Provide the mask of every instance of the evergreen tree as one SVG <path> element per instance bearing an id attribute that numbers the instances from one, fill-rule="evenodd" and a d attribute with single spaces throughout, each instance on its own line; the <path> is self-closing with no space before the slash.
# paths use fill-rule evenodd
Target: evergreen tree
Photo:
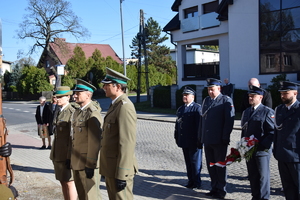
<path id="1" fill-rule="evenodd" d="M 68 86 L 72 88 L 74 87 L 76 78 L 87 80 L 87 74 L 89 70 L 88 64 L 86 58 L 85 53 L 80 46 L 76 46 L 73 51 L 73 56 L 68 60 L 66 64 L 65 69 L 67 71 L 67 75 L 63 75 L 62 78 L 62 85 Z"/>
<path id="2" fill-rule="evenodd" d="M 172 60 L 170 54 L 170 48 L 165 45 L 161 44 L 164 42 L 169 39 L 168 38 L 166 33 L 162 36 L 162 30 L 158 23 L 151 17 L 147 20 L 147 21 L 145 25 L 145 39 L 146 47 L 148 62 L 149 65 L 154 65 L 157 71 L 164 73 L 167 73 L 173 75 L 172 73 L 174 72 L 173 68 L 175 68 L 175 61 Z M 131 54 L 134 58 L 138 58 L 139 56 L 138 48 L 139 44 L 139 39 L 140 35 L 138 34 L 137 36 L 132 39 L 132 45 L 129 47 L 133 50 Z M 144 57 L 144 51 L 142 48 L 142 54 Z"/>

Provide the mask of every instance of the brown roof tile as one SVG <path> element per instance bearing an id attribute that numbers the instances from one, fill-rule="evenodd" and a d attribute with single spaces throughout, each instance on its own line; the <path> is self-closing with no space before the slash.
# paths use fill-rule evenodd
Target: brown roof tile
<path id="1" fill-rule="evenodd" d="M 65 39 L 61 38 L 60 39 L 64 42 L 62 43 L 66 45 L 61 48 L 56 44 L 54 43 L 50 43 L 50 46 L 53 51 L 59 59 L 61 62 L 61 64 L 65 65 L 68 60 L 70 59 L 73 54 L 74 49 L 76 46 L 80 46 L 85 53 L 86 58 L 88 58 L 92 56 L 93 52 L 97 49 L 101 52 L 102 57 L 106 58 L 107 56 L 111 56 L 113 60 L 114 60 L 119 63 L 123 63 L 121 59 L 119 57 L 111 47 L 110 45 L 106 44 L 100 44 L 80 43 L 71 43 L 65 42 Z"/>

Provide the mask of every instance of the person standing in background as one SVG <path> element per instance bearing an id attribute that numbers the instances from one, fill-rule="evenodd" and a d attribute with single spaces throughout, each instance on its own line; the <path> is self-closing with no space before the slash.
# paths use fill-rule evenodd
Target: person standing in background
<path id="1" fill-rule="evenodd" d="M 266 106 L 270 108 L 272 108 L 272 100 L 271 93 L 265 90 L 264 89 L 264 93 L 263 98 L 261 103 Z M 241 113 L 243 113 L 243 111 L 247 108 L 252 106 L 250 105 L 249 102 L 248 92 L 246 92 L 243 97 L 241 104 Z M 251 86 L 255 86 L 261 88 L 259 80 L 256 78 L 250 78 L 248 82 L 248 89 Z"/>
<path id="2" fill-rule="evenodd" d="M 221 93 L 224 95 L 226 95 L 232 98 L 233 92 L 233 84 L 229 82 L 229 79 L 227 78 L 224 79 L 224 84 L 221 89 Z"/>
<path id="3" fill-rule="evenodd" d="M 57 103 L 57 99 L 55 95 L 53 95 L 51 99 L 52 99 L 51 102 L 48 103 L 49 113 L 49 122 L 48 131 L 50 139 L 50 143 L 51 141 L 51 137 L 53 134 L 53 124 L 52 126 L 55 111 L 57 110 L 55 109 L 58 109 Z M 48 147 L 51 148 L 51 146 Z"/>
<path id="4" fill-rule="evenodd" d="M 77 200 L 77 193 L 73 177 L 72 171 L 70 167 L 70 161 L 72 144 L 71 135 L 71 120 L 76 109 L 69 103 L 70 97 L 73 93 L 68 86 L 60 86 L 55 93 L 55 100 L 57 104 L 53 110 L 55 110 L 53 118 L 53 128 L 54 138 L 52 147 L 50 155 L 50 159 L 52 160 L 54 167 L 55 175 L 56 179 L 60 181 L 62 188 L 63 195 L 65 200 Z"/>
<path id="5" fill-rule="evenodd" d="M 48 104 L 46 104 L 46 98 L 43 96 L 42 95 L 39 99 L 40 104 L 41 105 L 37 106 L 35 117 L 38 127 L 38 135 L 41 137 L 43 146 L 39 149 L 46 149 L 46 145 L 45 138 L 49 139 L 48 140 L 48 149 L 51 149 L 51 138 L 48 131 L 49 121 L 49 115 L 50 117 L 49 111 Z"/>
<path id="6" fill-rule="evenodd" d="M 182 149 L 185 161 L 187 173 L 188 181 L 187 185 L 184 186 L 190 189 L 194 188 L 201 189 L 201 175 L 200 177 L 202 166 L 202 144 L 198 144 L 198 134 L 201 127 L 201 105 L 194 102 L 195 92 L 192 88 L 186 86 L 182 93 L 184 105 L 180 106 L 177 111 L 176 115 L 177 115 L 175 126 L 174 136 L 176 144 Z"/>

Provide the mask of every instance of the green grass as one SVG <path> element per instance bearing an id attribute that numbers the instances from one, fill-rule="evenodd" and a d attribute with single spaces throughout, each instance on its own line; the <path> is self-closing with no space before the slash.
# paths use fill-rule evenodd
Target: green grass
<path id="1" fill-rule="evenodd" d="M 143 101 L 145 102 L 135 103 L 134 104 L 137 111 L 153 113 L 171 114 L 176 114 L 176 110 L 174 109 L 161 108 L 153 107 L 152 109 L 150 101 Z"/>

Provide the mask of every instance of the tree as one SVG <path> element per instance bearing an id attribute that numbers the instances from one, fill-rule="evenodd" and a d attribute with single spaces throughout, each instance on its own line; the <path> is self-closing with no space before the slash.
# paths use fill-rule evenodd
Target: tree
<path id="1" fill-rule="evenodd" d="M 15 85 L 16 86 L 22 74 L 22 68 L 24 67 L 20 67 L 21 65 L 20 63 L 16 63 L 13 67 L 12 71 L 11 73 L 7 71 L 5 72 L 4 77 L 5 86 L 5 90 L 10 91 L 14 91 L 16 89 Z"/>
<path id="2" fill-rule="evenodd" d="M 66 66 L 67 75 L 62 76 L 62 84 L 68 86 L 73 87 L 75 83 L 75 79 L 78 78 L 82 79 L 86 79 L 87 71 L 88 73 L 89 69 L 86 64 L 86 57 L 84 52 L 80 46 L 76 46 L 73 51 L 74 55 L 67 61 Z"/>
<path id="3" fill-rule="evenodd" d="M 106 72 L 106 67 L 122 72 L 123 69 L 119 63 L 115 61 L 112 57 L 108 56 L 106 58 L 102 57 L 101 52 L 97 49 L 93 52 L 92 56 L 87 59 L 86 58 L 85 54 L 80 46 L 76 46 L 73 51 L 74 55 L 68 60 L 66 65 L 67 75 L 62 76 L 62 84 L 68 86 L 73 87 L 75 83 L 75 79 L 78 78 L 85 80 L 91 83 L 98 88 L 100 88 L 101 81 L 104 79 Z"/>
<path id="4" fill-rule="evenodd" d="M 27 8 L 28 14 L 24 16 L 24 20 L 19 26 L 19 30 L 17 30 L 17 38 L 22 39 L 30 38 L 35 40 L 34 44 L 31 48 L 29 52 L 31 55 L 38 48 L 42 48 L 43 52 L 37 66 L 40 67 L 44 67 L 44 58 L 49 55 L 51 58 L 57 59 L 50 51 L 50 42 L 53 42 L 61 48 L 64 48 L 63 42 L 59 42 L 59 40 L 54 41 L 54 38 L 60 38 L 60 34 L 69 33 L 77 39 L 83 37 L 88 37 L 89 33 L 87 29 L 80 25 L 80 19 L 72 12 L 70 2 L 62 0 L 28 0 L 29 4 Z M 59 64 L 58 60 L 55 61 Z"/>
<path id="5" fill-rule="evenodd" d="M 145 25 L 145 39 L 148 62 L 149 65 L 154 65 L 159 72 L 171 74 L 173 73 L 173 68 L 175 68 L 175 61 L 172 60 L 170 54 L 170 48 L 165 45 L 161 44 L 165 41 L 168 40 L 167 34 L 161 36 L 162 32 L 162 30 L 158 23 L 151 17 L 147 20 L 147 21 Z M 129 47 L 133 50 L 131 54 L 134 58 L 138 58 L 139 56 L 138 48 L 139 44 L 139 39 L 140 35 L 139 34 L 133 38 L 132 41 L 132 45 Z M 144 51 L 145 50 L 142 50 L 142 55 Z"/>
<path id="6" fill-rule="evenodd" d="M 39 68 L 32 66 L 27 66 L 22 69 L 22 74 L 17 84 L 17 89 L 19 93 L 24 94 L 35 94 L 39 93 L 43 91 L 52 91 L 53 87 L 49 82 L 48 74 L 46 72 L 44 68 Z"/>

